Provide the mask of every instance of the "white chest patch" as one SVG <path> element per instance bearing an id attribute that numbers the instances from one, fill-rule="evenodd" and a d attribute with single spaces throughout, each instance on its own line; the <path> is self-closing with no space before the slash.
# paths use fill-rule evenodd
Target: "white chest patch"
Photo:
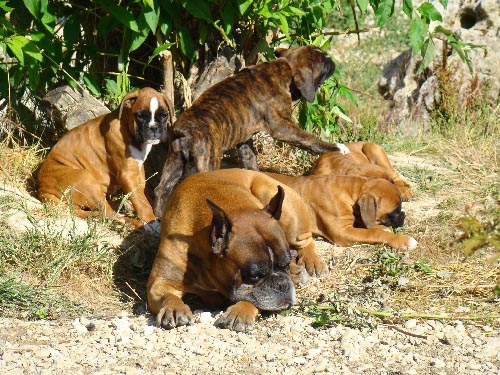
<path id="1" fill-rule="evenodd" d="M 142 149 L 139 149 L 131 145 L 129 145 L 129 149 L 131 154 L 131 157 L 137 161 L 138 163 L 139 171 L 141 171 L 143 164 L 145 161 L 153 145 L 149 143 L 146 143 L 142 145 Z"/>

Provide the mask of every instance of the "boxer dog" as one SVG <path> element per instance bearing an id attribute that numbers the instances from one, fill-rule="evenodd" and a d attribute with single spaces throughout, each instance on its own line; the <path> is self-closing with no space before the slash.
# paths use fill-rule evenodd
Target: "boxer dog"
<path id="1" fill-rule="evenodd" d="M 181 299 L 185 293 L 196 294 L 209 305 L 232 304 L 215 324 L 238 331 L 251 331 L 258 312 L 284 309 L 295 302 L 294 284 L 302 282 L 304 267 L 311 274 L 324 275 L 327 271 L 326 265 L 316 253 L 305 205 L 300 197 L 294 190 L 259 172 L 241 169 L 226 169 L 192 175 L 181 182 L 167 200 L 161 224 L 161 237 L 160 244 L 147 285 L 148 306 L 156 316 L 157 325 L 168 328 L 191 324 L 193 317 L 190 309 Z M 289 245 L 293 248 L 297 259 L 293 260 Z"/>
<path id="2" fill-rule="evenodd" d="M 278 59 L 247 68 L 207 89 L 193 104 L 190 108 L 181 114 L 172 129 L 172 137 L 159 184 L 155 189 L 154 212 L 160 217 L 166 199 L 176 184 L 183 178 L 195 173 L 219 169 L 223 152 L 231 148 L 248 142 L 253 134 L 259 131 L 265 131 L 276 139 L 304 149 L 312 153 L 319 154 L 332 151 L 349 152 L 343 144 L 331 144 L 321 141 L 313 135 L 302 130 L 291 120 L 292 100 L 304 98 L 312 103 L 316 91 L 325 80 L 333 74 L 335 66 L 331 58 L 313 45 L 286 49 L 280 48 L 275 51 Z M 242 160 L 245 168 L 256 168 L 255 155 L 242 155 Z"/>
<path id="3" fill-rule="evenodd" d="M 384 179 L 372 179 L 355 176 L 289 176 L 273 173 L 265 173 L 278 181 L 292 188 L 299 193 L 308 207 L 308 215 L 313 226 L 312 233 L 319 235 L 340 246 L 349 246 L 355 244 L 386 244 L 396 249 L 407 250 L 414 249 L 417 245 L 417 241 L 411 237 L 390 232 L 390 227 L 398 228 L 404 224 L 405 214 L 401 207 L 402 200 L 399 192 L 393 184 Z"/>
<path id="4" fill-rule="evenodd" d="M 350 151 L 347 155 L 339 152 L 333 152 L 324 154 L 319 157 L 314 164 L 310 173 L 312 175 L 346 175 L 359 176 L 371 178 L 381 178 L 389 181 L 393 183 L 401 194 L 403 201 L 411 201 L 412 195 L 409 184 L 402 179 L 393 168 L 384 149 L 380 146 L 376 144 L 365 142 L 353 142 L 345 144 Z"/>
<path id="5" fill-rule="evenodd" d="M 150 203 L 144 194 L 145 174 L 143 165 L 153 145 L 165 140 L 168 126 L 173 123 L 174 113 L 171 101 L 163 94 L 151 88 L 144 88 L 127 94 L 118 108 L 114 111 L 91 120 L 71 130 L 60 139 L 49 153 L 38 174 L 38 193 L 41 200 L 59 203 L 63 194 L 69 190 L 71 194 L 71 202 L 77 215 L 84 218 L 88 217 L 93 209 L 100 208 L 105 216 L 112 217 L 117 214 L 107 200 L 105 195 L 112 194 L 121 189 L 124 194 L 131 194 L 130 199 L 138 219 L 122 218 L 138 228 L 146 223 L 157 223 Z"/>

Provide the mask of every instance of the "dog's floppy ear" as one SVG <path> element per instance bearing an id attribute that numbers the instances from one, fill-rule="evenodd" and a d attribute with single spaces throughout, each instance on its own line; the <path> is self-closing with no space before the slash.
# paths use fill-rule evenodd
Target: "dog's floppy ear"
<path id="1" fill-rule="evenodd" d="M 302 96 L 309 102 L 313 102 L 314 100 L 316 90 L 315 89 L 314 81 L 313 72 L 311 68 L 307 66 L 295 70 L 293 73 L 293 79 L 296 86 L 299 90 Z"/>
<path id="2" fill-rule="evenodd" d="M 368 193 L 364 193 L 360 195 L 360 196 L 357 202 L 359 208 L 359 212 L 362 220 L 366 228 L 372 228 L 376 224 L 377 210 L 377 205 L 376 198 L 372 194 Z"/>
<path id="3" fill-rule="evenodd" d="M 276 57 L 278 58 L 282 56 L 282 54 L 288 50 L 287 48 L 279 47 L 277 47 L 274 52 L 275 56 Z"/>
<path id="4" fill-rule="evenodd" d="M 136 100 L 139 95 L 139 90 L 128 92 L 122 101 L 119 108 L 119 119 L 121 119 L 124 107 L 125 108 L 130 108 L 132 104 Z"/>
<path id="5" fill-rule="evenodd" d="M 170 119 L 169 118 L 170 124 L 172 126 L 175 121 L 176 120 L 175 115 L 173 104 L 166 94 L 162 93 L 162 95 L 167 105 Z"/>
<path id="6" fill-rule="evenodd" d="M 279 221 L 280 217 L 281 217 L 283 201 L 284 201 L 285 193 L 283 187 L 282 187 L 278 185 L 278 191 L 277 193 L 264 208 L 264 212 L 265 211 L 271 215 L 274 219 Z"/>
<path id="7" fill-rule="evenodd" d="M 231 230 L 231 224 L 227 216 L 224 211 L 209 199 L 207 197 L 206 201 L 211 210 L 213 214 L 212 222 L 210 228 L 210 244 L 212 252 L 220 257 L 225 256 L 229 238 L 229 234 Z"/>

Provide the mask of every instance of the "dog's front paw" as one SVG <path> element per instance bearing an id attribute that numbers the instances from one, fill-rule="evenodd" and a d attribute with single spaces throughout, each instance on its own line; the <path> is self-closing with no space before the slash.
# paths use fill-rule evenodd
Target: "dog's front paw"
<path id="1" fill-rule="evenodd" d="M 418 243 L 413 237 L 409 237 L 409 238 L 406 245 L 406 249 L 408 250 L 412 250 L 416 248 L 418 244 Z"/>
<path id="2" fill-rule="evenodd" d="M 312 276 L 321 277 L 328 275 L 328 268 L 325 262 L 318 256 L 316 252 L 307 251 L 300 254 L 297 261 L 298 266 L 302 266 L 306 269 L 308 274 Z"/>
<path id="3" fill-rule="evenodd" d="M 177 300 L 170 300 L 159 312 L 156 317 L 157 326 L 162 327 L 166 329 L 170 329 L 181 326 L 191 324 L 193 320 L 193 315 L 190 308 L 179 299 Z"/>
<path id="4" fill-rule="evenodd" d="M 215 323 L 216 326 L 222 328 L 227 328 L 239 332 L 248 332 L 252 330 L 256 317 L 258 313 L 258 309 L 251 303 L 246 301 L 240 301 L 235 304 L 229 307 L 220 318 L 217 319 Z"/>
<path id="5" fill-rule="evenodd" d="M 418 244 L 418 242 L 412 237 L 404 235 L 398 235 L 398 237 L 396 241 L 391 246 L 398 249 L 403 250 L 412 250 L 416 248 Z"/>
<path id="6" fill-rule="evenodd" d="M 350 151 L 348 147 L 341 143 L 336 143 L 337 148 L 338 147 L 341 154 L 345 155 L 350 153 Z"/>
<path id="7" fill-rule="evenodd" d="M 394 181 L 394 184 L 400 193 L 403 201 L 406 202 L 410 201 L 413 197 L 410 186 L 405 182 L 403 181 Z"/>

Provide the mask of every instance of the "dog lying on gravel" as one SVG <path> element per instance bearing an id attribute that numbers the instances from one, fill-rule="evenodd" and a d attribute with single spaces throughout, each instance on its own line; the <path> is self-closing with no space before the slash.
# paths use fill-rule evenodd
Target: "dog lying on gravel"
<path id="1" fill-rule="evenodd" d="M 399 192 L 393 184 L 384 179 L 369 179 L 364 177 L 350 176 L 289 176 L 273 173 L 266 173 L 267 175 L 292 188 L 299 193 L 308 207 L 307 214 L 313 226 L 312 232 L 319 235 L 340 246 L 349 246 L 355 244 L 386 244 L 397 249 L 410 250 L 417 246 L 417 241 L 409 236 L 391 233 L 389 227 L 401 227 L 404 223 L 405 213 L 402 209 L 402 200 Z"/>
<path id="2" fill-rule="evenodd" d="M 326 265 L 316 253 L 306 207 L 301 198 L 294 190 L 259 172 L 241 169 L 226 169 L 192 175 L 181 182 L 168 199 L 161 224 L 161 241 L 147 285 L 148 306 L 157 316 L 157 325 L 168 328 L 190 324 L 193 318 L 191 310 L 181 299 L 185 293 L 195 294 L 210 305 L 231 304 L 223 316 L 217 320 L 216 325 L 239 331 L 250 331 L 259 311 L 272 311 L 287 308 L 295 302 L 294 284 L 301 284 L 307 280 L 307 275 L 325 276 L 328 271 Z"/>

